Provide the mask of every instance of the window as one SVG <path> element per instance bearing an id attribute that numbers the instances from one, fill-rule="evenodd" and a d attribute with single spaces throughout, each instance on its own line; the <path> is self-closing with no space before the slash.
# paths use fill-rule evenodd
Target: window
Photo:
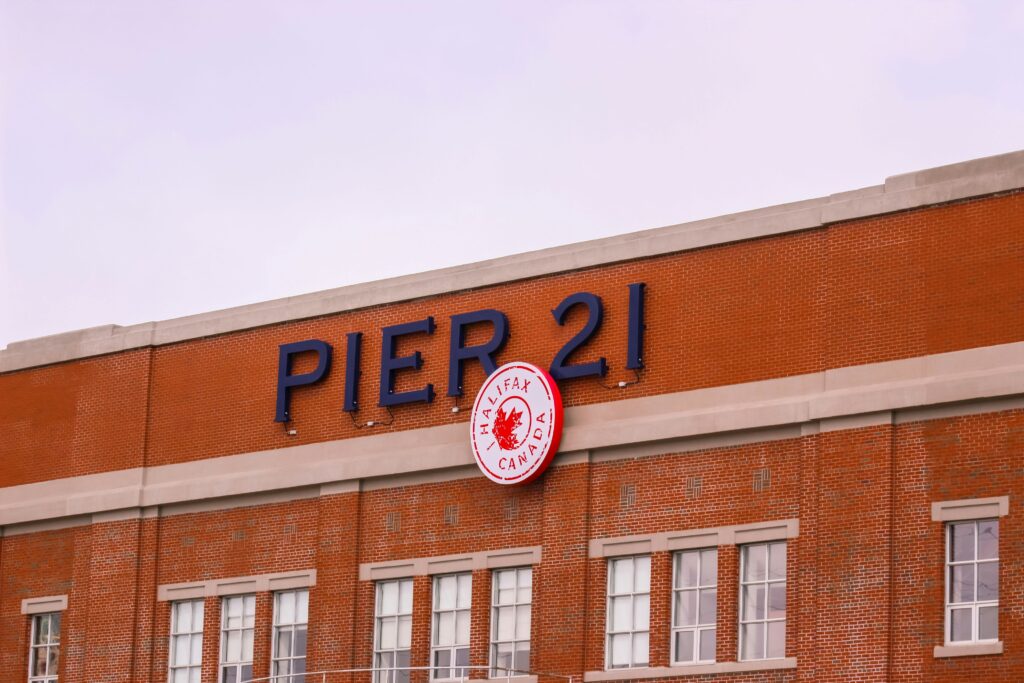
<path id="1" fill-rule="evenodd" d="M 281 677 L 276 679 L 274 683 L 305 683 L 305 676 L 296 674 L 304 674 L 306 670 L 308 608 L 309 590 L 279 591 L 274 594 L 274 612 L 271 675 Z"/>
<path id="2" fill-rule="evenodd" d="M 202 656 L 204 612 L 204 601 L 200 599 L 171 603 L 171 615 L 168 683 L 200 683 Z"/>
<path id="3" fill-rule="evenodd" d="M 433 587 L 433 611 L 431 659 L 432 663 L 432 678 L 437 679 L 461 678 L 468 673 L 464 667 L 469 665 L 470 614 L 471 596 L 471 573 L 463 573 L 435 577 Z"/>
<path id="4" fill-rule="evenodd" d="M 529 673 L 530 668 L 530 642 L 532 587 L 532 567 L 496 570 L 492 576 L 491 659 L 491 677 Z"/>
<path id="5" fill-rule="evenodd" d="M 672 659 L 674 664 L 715 662 L 717 601 L 717 549 L 679 551 L 674 556 L 673 579 L 672 636 Z"/>
<path id="6" fill-rule="evenodd" d="M 947 525 L 947 545 L 946 638 L 948 643 L 995 641 L 998 637 L 998 576 L 999 572 L 998 547 L 998 520 L 954 522 Z"/>
<path id="7" fill-rule="evenodd" d="M 56 612 L 35 615 L 32 619 L 31 630 L 29 673 L 29 683 L 55 682 L 58 680 L 60 645 L 61 613 Z"/>
<path id="8" fill-rule="evenodd" d="M 785 656 L 786 606 L 786 542 L 775 542 L 742 546 L 741 551 L 740 637 L 740 660 L 748 660 L 781 658 Z"/>
<path id="9" fill-rule="evenodd" d="M 610 560 L 608 564 L 608 586 L 606 664 L 607 669 L 642 667 L 648 666 L 649 636 L 650 556 L 635 556 Z"/>
<path id="10" fill-rule="evenodd" d="M 220 683 L 239 683 L 252 679 L 253 641 L 255 614 L 255 595 L 224 597 L 222 604 L 221 635 L 220 650 L 221 656 Z"/>
<path id="11" fill-rule="evenodd" d="M 397 667 L 403 670 L 377 671 L 374 676 L 375 683 L 409 683 L 409 672 L 411 645 L 413 582 L 411 578 L 392 581 L 383 581 L 376 584 L 375 630 L 374 641 L 374 667 L 380 669 L 390 669 Z"/>

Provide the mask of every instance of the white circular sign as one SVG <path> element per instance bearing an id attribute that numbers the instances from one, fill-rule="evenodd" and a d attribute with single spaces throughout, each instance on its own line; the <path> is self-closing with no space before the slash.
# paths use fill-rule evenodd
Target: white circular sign
<path id="1" fill-rule="evenodd" d="M 556 383 L 547 372 L 531 364 L 523 362 L 512 362 L 500 367 L 486 379 L 476 398 L 470 419 L 472 451 L 482 472 L 493 482 L 506 485 L 527 483 L 535 479 L 547 468 L 557 451 L 562 430 L 563 410 L 561 396 Z"/>

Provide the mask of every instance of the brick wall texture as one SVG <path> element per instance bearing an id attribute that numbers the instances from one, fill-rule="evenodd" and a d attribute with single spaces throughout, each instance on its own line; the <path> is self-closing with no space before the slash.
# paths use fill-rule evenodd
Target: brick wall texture
<path id="1" fill-rule="evenodd" d="M 796 669 L 681 677 L 681 681 L 1024 681 L 1024 409 L 1006 409 L 965 416 L 874 426 L 691 452 L 554 466 L 538 480 L 522 487 L 497 487 L 480 477 L 323 496 L 240 508 L 115 521 L 0 536 L 0 683 L 26 681 L 30 619 L 21 613 L 21 600 L 64 593 L 70 598 L 62 618 L 60 682 L 155 683 L 167 680 L 170 604 L 157 600 L 157 585 L 314 568 L 318 580 L 310 592 L 309 670 L 372 666 L 373 583 L 359 580 L 358 564 L 524 546 L 541 546 L 543 560 L 533 568 L 532 669 L 575 677 L 604 669 L 607 561 L 588 557 L 589 539 L 790 519 L 800 519 L 798 538 L 789 539 L 786 655 L 798 659 Z M 359 420 L 391 420 L 377 404 L 381 327 L 433 316 L 438 326 L 433 336 L 417 335 L 400 341 L 400 355 L 419 349 L 425 358 L 421 371 L 399 373 L 398 390 L 417 388 L 431 381 L 438 396 L 434 402 L 393 408 L 394 421 L 374 434 L 466 421 L 468 412 L 453 413 L 447 395 L 449 316 L 483 308 L 497 308 L 509 316 L 511 336 L 498 361 L 525 360 L 544 366 L 584 322 L 575 309 L 563 328 L 550 311 L 568 294 L 591 290 L 605 302 L 605 322 L 577 360 L 607 357 L 609 382 L 634 379 L 625 368 L 628 283 L 646 282 L 645 369 L 638 384 L 610 391 L 593 378 L 560 382 L 566 407 L 816 372 L 827 369 L 1024 341 L 1024 193 L 1011 193 L 827 226 L 824 228 L 515 282 L 144 349 L 0 374 L 0 502 L 4 487 L 138 467 L 170 464 L 365 435 L 343 411 L 345 333 L 364 332 Z M 1000 519 L 1000 655 L 934 658 L 932 648 L 943 643 L 943 523 L 931 521 L 931 502 L 975 497 L 1010 496 L 1010 514 Z M 274 421 L 278 345 L 316 337 L 334 346 L 333 370 L 323 383 L 294 392 L 290 436 Z M 739 551 L 735 545 L 719 547 L 717 656 L 719 663 L 737 660 Z M 652 554 L 650 666 L 670 666 L 671 554 Z M 488 663 L 490 571 L 478 570 L 473 575 L 471 664 Z M 414 578 L 412 665 L 428 665 L 431 581 Z M 215 683 L 220 623 L 220 598 L 206 597 L 203 683 Z M 271 594 L 258 594 L 254 674 L 269 675 Z M 485 375 L 477 364 L 467 364 L 462 408 L 469 406 Z M 490 330 L 473 328 L 469 343 L 479 342 Z M 294 372 L 308 370 L 312 358 L 300 358 Z M 456 523 L 445 519 L 445 507 L 456 506 Z M 755 486 L 755 477 L 768 470 L 767 486 Z M 632 486 L 636 496 L 625 502 L 622 486 Z"/>

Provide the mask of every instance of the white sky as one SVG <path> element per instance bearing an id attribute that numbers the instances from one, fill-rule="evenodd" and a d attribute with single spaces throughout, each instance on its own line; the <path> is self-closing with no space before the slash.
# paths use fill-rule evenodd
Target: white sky
<path id="1" fill-rule="evenodd" d="M 769 205 L 880 183 L 888 175 L 1024 148 L 1024 2 L 704 2 L 515 0 L 315 2 L 232 0 L 0 0 L 0 348 L 7 342 L 96 325 L 157 320 Z"/>

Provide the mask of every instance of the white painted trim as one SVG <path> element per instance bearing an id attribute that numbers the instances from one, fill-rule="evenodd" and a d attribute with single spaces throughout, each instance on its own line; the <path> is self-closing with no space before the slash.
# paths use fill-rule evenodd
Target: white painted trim
<path id="1" fill-rule="evenodd" d="M 21 602 L 21 615 L 31 615 L 62 611 L 66 610 L 68 606 L 68 595 L 56 595 L 23 599 Z"/>
<path id="2" fill-rule="evenodd" d="M 316 569 L 309 569 L 248 576 L 223 578 L 204 581 L 158 585 L 157 601 L 171 601 L 197 599 L 208 597 L 226 596 L 262 592 L 308 588 L 316 585 Z"/>
<path id="3" fill-rule="evenodd" d="M 704 675 L 791 669 L 797 669 L 797 658 L 786 658 L 688 665 L 683 666 L 651 667 L 585 672 L 583 678 L 584 683 L 601 683 L 605 682 Z"/>
<path id="4" fill-rule="evenodd" d="M 592 558 L 601 558 L 710 547 L 745 544 L 796 538 L 799 534 L 799 522 L 796 518 L 776 521 L 767 521 L 747 524 L 617 537 L 590 539 L 587 555 Z"/>
<path id="5" fill-rule="evenodd" d="M 163 345 L 257 327 L 486 286 L 579 269 L 815 228 L 838 222 L 997 193 L 1024 187 L 1024 152 L 1019 151 L 891 177 L 882 185 L 803 201 L 532 252 L 413 275 L 404 276 L 158 322 L 127 326 L 107 325 L 11 343 L 0 353 L 0 373 L 142 347 Z"/>
<path id="6" fill-rule="evenodd" d="M 984 408 L 1001 410 L 1024 398 L 1024 341 L 928 356 L 828 370 L 824 372 L 574 407 L 567 410 L 561 451 L 554 465 L 670 453 L 748 442 L 752 439 L 792 438 L 834 428 L 851 428 L 872 424 L 901 423 L 901 411 L 911 411 L 918 420 L 927 415 L 921 410 L 942 407 L 941 415 L 974 414 Z M 440 426 L 198 460 L 189 462 L 80 476 L 4 488 L 0 511 L 0 525 L 5 526 L 159 505 L 161 515 L 262 503 L 250 497 L 274 492 L 282 500 L 319 494 L 356 491 L 362 481 L 367 489 L 472 476 L 474 466 L 464 423 Z"/>
<path id="7" fill-rule="evenodd" d="M 993 655 L 1002 654 L 1004 650 L 1003 642 L 1001 641 L 986 643 L 968 643 L 956 645 L 942 645 L 933 647 L 933 658 L 944 658 L 970 656 Z"/>
<path id="8" fill-rule="evenodd" d="M 478 570 L 532 565 L 541 563 L 542 551 L 541 546 L 501 549 L 452 555 L 416 558 L 359 564 L 359 581 L 372 581 Z"/>
<path id="9" fill-rule="evenodd" d="M 538 675 L 514 675 L 509 677 L 497 677 L 484 679 L 489 683 L 538 683 Z"/>
<path id="10" fill-rule="evenodd" d="M 939 522 L 946 522 L 1001 517 L 1009 514 L 1009 496 L 936 502 L 932 502 L 932 521 Z"/>

